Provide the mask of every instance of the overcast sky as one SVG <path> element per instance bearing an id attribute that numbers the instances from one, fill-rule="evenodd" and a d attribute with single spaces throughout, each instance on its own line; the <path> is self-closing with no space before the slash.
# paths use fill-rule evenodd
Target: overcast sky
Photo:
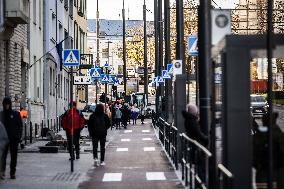
<path id="1" fill-rule="evenodd" d="M 103 19 L 123 19 L 121 18 L 122 6 L 122 1 L 124 0 L 99 0 L 99 4 L 100 18 Z M 126 18 L 126 19 L 137 20 L 142 20 L 143 18 L 143 0 L 125 0 Z M 87 0 L 87 14 L 88 19 L 95 19 L 96 17 L 96 0 Z M 234 3 L 238 1 L 239 0 L 214 0 L 217 4 L 223 8 L 232 8 Z M 147 12 L 147 20 L 153 20 L 153 1 L 155 0 L 146 0 L 146 4 L 147 8 L 152 12 Z M 173 0 L 171 0 L 172 3 Z"/>

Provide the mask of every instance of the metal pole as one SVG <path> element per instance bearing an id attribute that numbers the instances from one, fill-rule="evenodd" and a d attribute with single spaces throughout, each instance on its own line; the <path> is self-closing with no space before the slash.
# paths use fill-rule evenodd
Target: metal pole
<path id="1" fill-rule="evenodd" d="M 155 76 L 157 77 L 159 74 L 159 55 L 158 32 L 158 7 L 157 0 L 154 0 L 154 21 L 155 37 Z M 159 113 L 159 87 L 156 87 L 156 105 L 156 115 L 158 119 Z"/>
<path id="2" fill-rule="evenodd" d="M 144 103 L 146 108 L 148 101 L 148 73 L 147 56 L 147 28 L 146 13 L 147 9 L 146 8 L 145 0 L 144 0 L 143 11 L 144 30 Z"/>
<path id="3" fill-rule="evenodd" d="M 72 157 L 74 153 L 74 146 L 73 148 L 74 144 L 74 122 L 73 111 L 71 111 L 72 115 L 71 113 L 72 121 L 71 120 L 72 125 L 70 134 L 71 136 L 71 149 L 68 150 L 71 150 L 71 172 L 75 171 L 74 170 L 74 157 Z M 72 108 L 73 102 L 73 78 L 74 80 L 73 75 L 73 67 L 71 67 L 70 80 L 71 80 L 70 85 L 70 109 Z"/>
<path id="4" fill-rule="evenodd" d="M 268 189 L 272 189 L 273 187 L 273 137 L 272 133 L 273 121 L 273 105 L 272 101 L 273 97 L 272 90 L 273 86 L 272 65 L 273 49 L 272 51 L 273 43 L 273 5 L 274 1 L 273 0 L 269 0 L 268 2 L 267 0 L 267 9 L 268 7 L 267 14 L 267 48 L 268 68 L 268 87 L 267 91 L 268 95 L 268 102 L 269 106 L 268 111 L 269 120 L 268 133 L 268 152 L 269 150 L 268 157 L 269 166 L 268 169 Z"/>
<path id="5" fill-rule="evenodd" d="M 159 60 L 158 65 L 159 63 L 158 72 L 161 76 L 162 72 L 161 74 L 163 67 L 163 26 L 162 9 L 162 0 L 158 0 L 158 26 L 159 44 Z M 163 97 L 164 95 L 164 87 L 161 85 L 159 88 L 158 93 L 159 91 L 159 98 Z M 160 111 L 162 111 L 161 107 L 162 103 L 162 100 L 159 105 Z"/>
<path id="6" fill-rule="evenodd" d="M 166 70 L 168 64 L 171 62 L 171 56 L 170 58 L 171 53 L 170 46 L 170 12 L 169 8 L 170 8 L 169 4 L 170 4 L 169 0 L 165 0 L 164 3 L 164 23 L 165 21 L 164 28 L 164 32 L 165 50 L 165 54 L 164 67 Z M 172 103 L 173 103 L 172 94 L 172 80 L 170 79 L 171 80 L 166 80 L 165 92 L 165 96 L 166 100 L 165 99 L 166 105 L 166 118 L 169 123 L 171 123 L 173 118 Z"/>
<path id="7" fill-rule="evenodd" d="M 99 49 L 99 2 L 98 4 L 99 0 L 97 0 L 97 5 L 96 20 L 96 35 L 97 41 L 96 39 L 97 50 L 96 65 L 97 66 L 101 65 L 100 64 Z M 98 103 L 98 84 L 97 79 L 95 83 L 96 85 L 96 103 Z"/>
<path id="8" fill-rule="evenodd" d="M 198 19 L 198 26 L 199 30 L 198 35 L 199 62 L 198 66 L 199 76 L 199 88 L 200 92 L 199 94 L 200 100 L 199 98 L 200 110 L 200 122 L 201 130 L 207 135 L 209 135 L 209 129 L 211 125 L 211 106 L 210 102 L 211 94 L 211 53 L 211 12 L 211 1 L 203 1 L 201 0 L 200 3 Z M 206 167 L 206 182 L 214 185 L 214 179 L 212 182 L 208 180 L 208 169 L 207 165 L 208 163 L 207 161 L 203 163 Z M 209 142 L 215 142 L 214 140 Z M 211 128 L 214 129 L 216 128 Z"/>
<path id="9" fill-rule="evenodd" d="M 126 36 L 125 20 L 125 15 L 124 0 L 123 1 L 122 17 L 123 19 L 123 74 L 124 88 L 125 96 L 126 94 L 126 87 L 127 83 L 126 76 L 127 75 L 126 68 L 127 64 L 126 63 L 126 38 L 125 34 Z"/>

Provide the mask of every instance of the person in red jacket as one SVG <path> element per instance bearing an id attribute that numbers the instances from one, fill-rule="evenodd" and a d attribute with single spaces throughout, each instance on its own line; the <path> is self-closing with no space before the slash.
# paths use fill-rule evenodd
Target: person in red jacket
<path id="1" fill-rule="evenodd" d="M 82 115 L 76 107 L 76 102 L 71 102 L 70 105 L 70 109 L 66 111 L 62 117 L 62 124 L 63 128 L 66 132 L 67 139 L 69 152 L 70 154 L 70 160 L 74 160 L 75 158 L 74 151 L 70 149 L 72 149 L 72 136 L 73 138 L 73 143 L 75 146 L 76 155 L 76 159 L 79 159 L 80 157 L 80 148 L 79 144 L 80 134 L 81 130 L 84 128 L 85 122 L 83 115 Z"/>

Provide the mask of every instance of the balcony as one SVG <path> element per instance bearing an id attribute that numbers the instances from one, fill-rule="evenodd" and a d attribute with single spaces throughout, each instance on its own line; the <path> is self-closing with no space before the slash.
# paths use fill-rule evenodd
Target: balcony
<path id="1" fill-rule="evenodd" d="M 16 24 L 28 24 L 29 20 L 29 0 L 5 0 L 5 16 L 7 19 L 7 20 Z"/>

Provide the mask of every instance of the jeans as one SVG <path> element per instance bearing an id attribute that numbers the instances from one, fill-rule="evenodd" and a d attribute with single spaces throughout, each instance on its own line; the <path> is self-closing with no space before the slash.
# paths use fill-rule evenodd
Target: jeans
<path id="1" fill-rule="evenodd" d="M 92 136 L 93 150 L 93 155 L 94 159 L 97 159 L 98 158 L 98 154 L 97 150 L 98 146 L 98 142 L 100 142 L 100 151 L 101 155 L 100 159 L 102 163 L 103 162 L 105 158 L 105 149 L 106 137 L 98 137 L 94 136 L 93 138 Z"/>
<path id="2" fill-rule="evenodd" d="M 16 143 L 10 142 L 6 147 L 1 158 L 2 163 L 1 166 L 1 172 L 4 173 L 5 173 L 6 167 L 6 162 L 8 151 L 10 150 L 11 159 L 10 166 L 10 174 L 13 175 L 15 174 L 16 170 L 17 161 L 18 147 L 18 143 Z"/>
<path id="3" fill-rule="evenodd" d="M 79 156 L 80 154 L 80 145 L 79 147 L 80 134 L 81 130 L 79 129 L 74 129 L 73 143 L 75 146 L 76 155 Z M 74 158 L 74 150 L 72 155 L 72 147 L 71 134 L 70 129 L 67 129 L 66 132 L 67 140 L 68 144 L 68 148 L 69 152 L 71 158 Z"/>

